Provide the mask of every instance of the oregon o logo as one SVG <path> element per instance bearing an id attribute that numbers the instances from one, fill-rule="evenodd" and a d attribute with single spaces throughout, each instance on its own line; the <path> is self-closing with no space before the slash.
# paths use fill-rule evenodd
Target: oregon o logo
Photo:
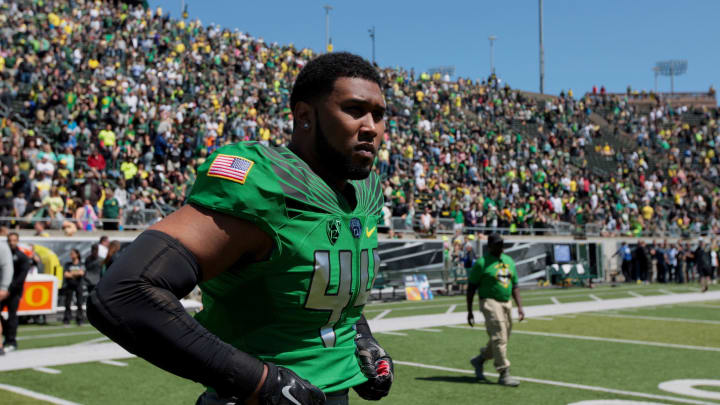
<path id="1" fill-rule="evenodd" d="M 49 302 L 50 298 L 50 292 L 46 286 L 38 285 L 34 285 L 28 287 L 25 291 L 25 301 L 28 306 L 35 307 L 39 307 L 44 305 Z M 37 300 L 35 297 L 39 296 Z"/>

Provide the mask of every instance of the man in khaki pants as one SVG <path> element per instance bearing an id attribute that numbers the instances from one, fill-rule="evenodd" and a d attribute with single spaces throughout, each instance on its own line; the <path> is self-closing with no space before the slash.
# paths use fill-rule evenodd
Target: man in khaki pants
<path id="1" fill-rule="evenodd" d="M 509 372 L 510 362 L 507 357 L 507 345 L 512 326 L 512 308 L 511 295 L 517 304 L 520 322 L 524 319 L 524 313 L 517 287 L 518 280 L 514 262 L 508 255 L 503 254 L 503 240 L 499 234 L 493 233 L 488 237 L 488 252 L 481 258 L 477 260 L 470 271 L 466 296 L 467 300 L 468 322 L 471 328 L 474 324 L 474 316 L 472 310 L 474 295 L 477 290 L 480 300 L 480 309 L 484 316 L 489 340 L 486 346 L 480 350 L 480 354 L 469 361 L 475 369 L 476 377 L 480 380 L 484 380 L 483 365 L 486 360 L 494 359 L 494 364 L 500 375 L 498 383 L 502 385 L 515 387 L 519 385 L 519 381 L 511 376 Z"/>

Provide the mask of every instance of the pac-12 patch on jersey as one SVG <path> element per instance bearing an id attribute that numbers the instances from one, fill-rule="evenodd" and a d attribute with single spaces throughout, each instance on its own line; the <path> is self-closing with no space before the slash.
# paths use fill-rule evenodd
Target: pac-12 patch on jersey
<path id="1" fill-rule="evenodd" d="M 218 154 L 210 166 L 207 173 L 208 176 L 222 178 L 244 184 L 249 173 L 254 164 L 254 161 L 237 156 L 221 154 Z"/>

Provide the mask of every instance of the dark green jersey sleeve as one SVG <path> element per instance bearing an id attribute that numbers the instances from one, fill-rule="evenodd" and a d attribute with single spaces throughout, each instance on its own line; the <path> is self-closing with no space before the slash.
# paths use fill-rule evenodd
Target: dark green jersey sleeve
<path id="1" fill-rule="evenodd" d="M 284 194 L 268 159 L 264 158 L 262 145 L 252 142 L 245 142 L 224 146 L 215 152 L 198 168 L 196 180 L 186 202 L 252 222 L 269 235 L 275 241 L 276 251 L 278 255 L 282 245 L 279 240 L 279 223 L 276 219 L 285 218 L 285 203 Z"/>

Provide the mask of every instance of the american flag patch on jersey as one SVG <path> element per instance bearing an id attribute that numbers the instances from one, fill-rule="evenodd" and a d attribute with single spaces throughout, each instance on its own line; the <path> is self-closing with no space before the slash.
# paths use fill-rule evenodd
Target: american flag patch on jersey
<path id="1" fill-rule="evenodd" d="M 207 175 L 213 177 L 218 177 L 244 184 L 247 177 L 254 163 L 253 161 L 237 156 L 218 154 L 215 158 L 209 168 Z"/>

